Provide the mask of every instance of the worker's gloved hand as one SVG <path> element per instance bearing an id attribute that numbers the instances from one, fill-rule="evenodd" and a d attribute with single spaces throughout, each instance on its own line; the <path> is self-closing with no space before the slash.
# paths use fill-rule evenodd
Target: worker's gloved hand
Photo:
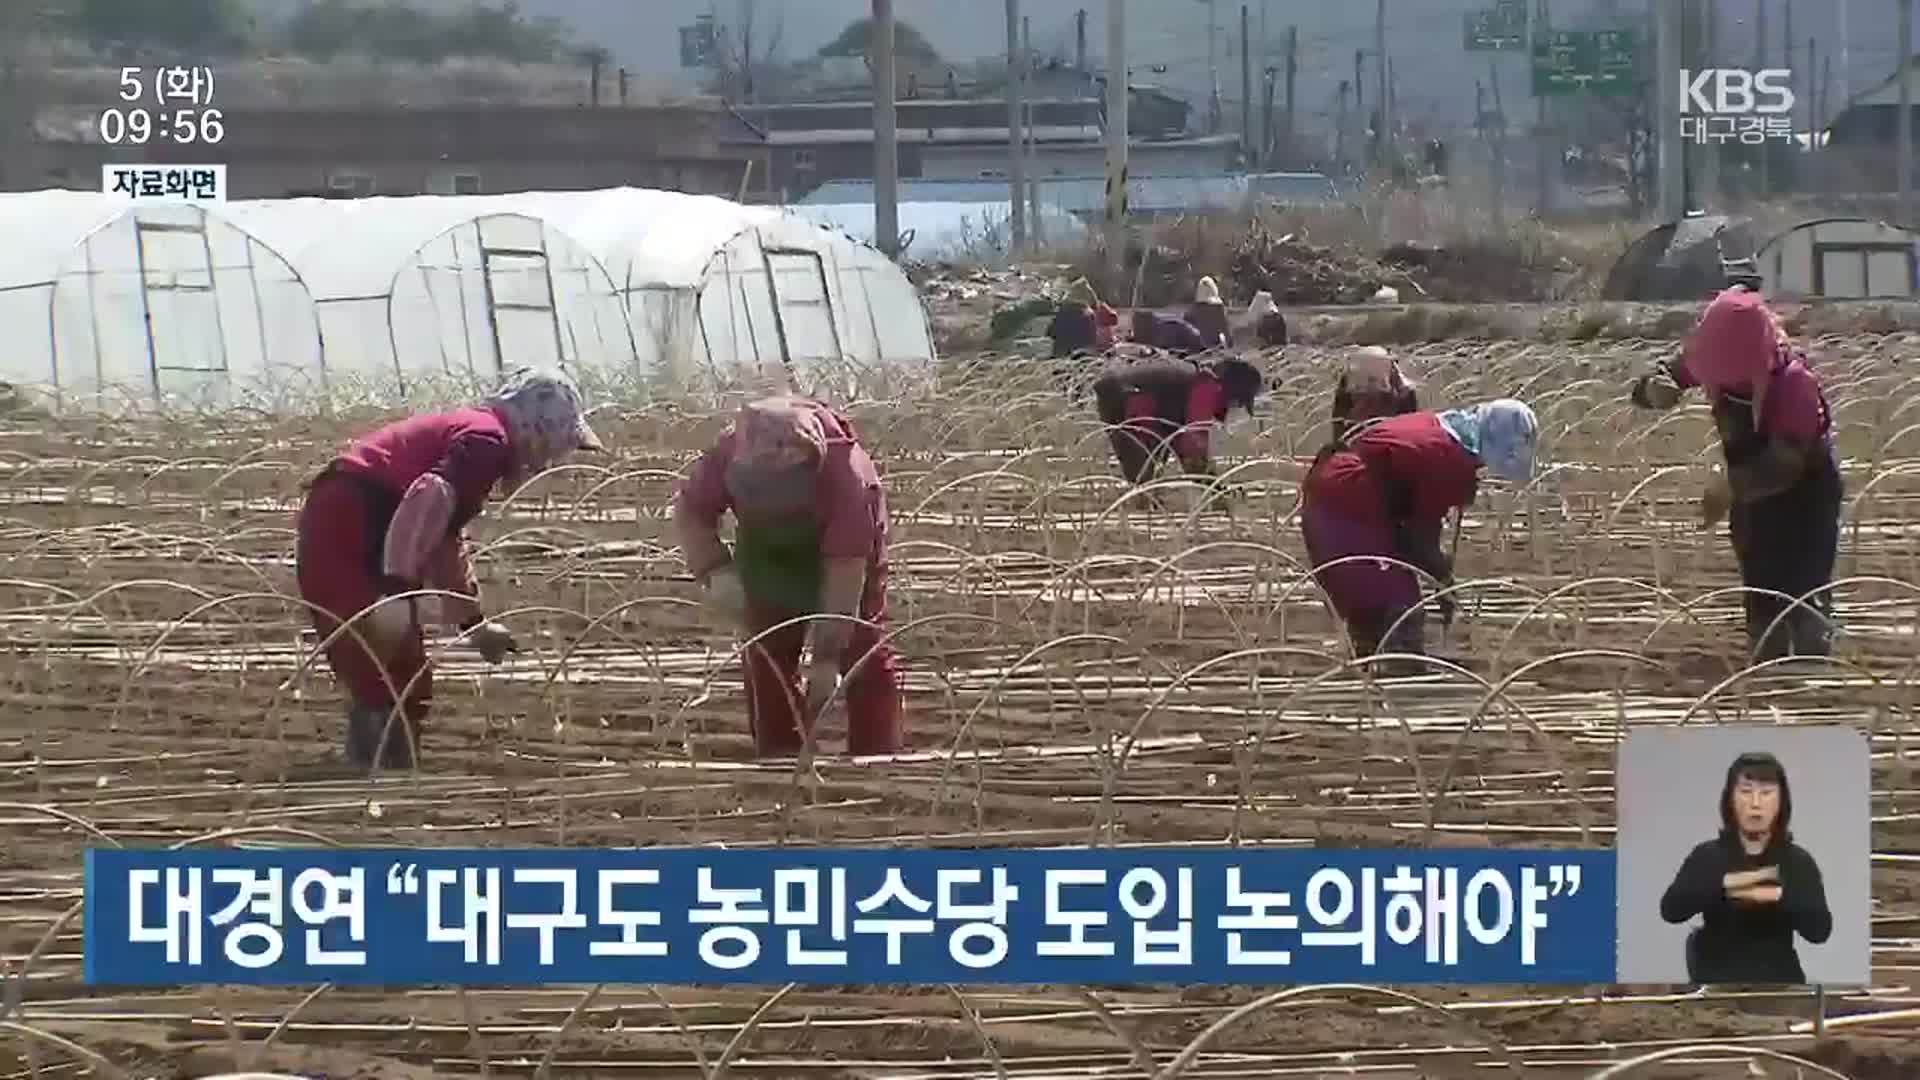
<path id="1" fill-rule="evenodd" d="M 499 664 L 508 654 L 519 652 L 519 646 L 512 633 L 505 627 L 497 622 L 487 621 L 474 626 L 463 635 L 462 642 L 478 651 L 488 664 Z"/>
<path id="2" fill-rule="evenodd" d="M 1682 394 L 1681 389 L 1673 379 L 1664 373 L 1654 373 L 1642 376 L 1634 383 L 1631 394 L 1632 403 L 1641 408 L 1659 410 L 1671 409 L 1680 402 Z"/>
<path id="3" fill-rule="evenodd" d="M 708 574 L 703 584 L 706 603 L 715 610 L 735 619 L 743 616 L 746 604 L 744 588 L 736 568 L 728 564 Z"/>
<path id="4" fill-rule="evenodd" d="M 1730 482 L 1725 472 L 1717 470 L 1703 491 L 1699 501 L 1700 529 L 1704 531 L 1712 528 L 1726 518 L 1734 499 Z"/>
<path id="5" fill-rule="evenodd" d="M 816 719 L 825 708 L 841 681 L 837 654 L 816 655 L 808 667 L 805 678 L 805 696 L 807 715 Z"/>

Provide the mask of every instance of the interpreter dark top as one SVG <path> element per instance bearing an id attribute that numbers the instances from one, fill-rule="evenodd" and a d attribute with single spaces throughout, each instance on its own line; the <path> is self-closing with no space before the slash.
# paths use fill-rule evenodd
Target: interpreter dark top
<path id="1" fill-rule="evenodd" d="M 1304 498 L 1354 520 L 1386 525 L 1395 518 L 1419 525 L 1437 525 L 1455 508 L 1471 504 L 1476 494 L 1479 462 L 1444 428 L 1435 412 L 1416 412 L 1378 420 L 1350 437 L 1345 448 L 1328 455 L 1311 469 L 1304 483 Z M 1383 491 L 1375 478 L 1384 476 L 1397 491 Z M 1389 504 L 1397 504 L 1398 513 L 1389 515 Z"/>
<path id="2" fill-rule="evenodd" d="M 1834 926 L 1818 864 L 1806 850 L 1788 840 L 1777 839 L 1755 856 L 1748 854 L 1737 835 L 1725 830 L 1716 838 L 1697 845 L 1686 857 L 1660 901 L 1661 916 L 1669 923 L 1683 923 L 1701 914 L 1704 923 L 1695 941 L 1695 982 L 1713 983 L 1796 985 L 1807 981 L 1792 939 L 1796 932 L 1814 945 L 1827 942 Z M 1770 867 L 1777 867 L 1782 896 L 1773 904 L 1740 904 L 1725 896 L 1725 875 Z"/>

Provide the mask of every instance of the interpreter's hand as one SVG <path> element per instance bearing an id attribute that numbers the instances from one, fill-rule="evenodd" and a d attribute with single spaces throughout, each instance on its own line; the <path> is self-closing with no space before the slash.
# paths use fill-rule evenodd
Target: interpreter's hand
<path id="1" fill-rule="evenodd" d="M 824 709 L 841 682 L 837 655 L 815 656 L 806 673 L 805 692 L 807 715 L 816 719 Z"/>
<path id="2" fill-rule="evenodd" d="M 743 585 L 736 567 L 729 565 L 712 571 L 704 580 L 704 597 L 707 604 L 714 609 L 732 618 L 740 618 L 744 613 L 746 601 Z"/>
<path id="3" fill-rule="evenodd" d="M 1729 893 L 1729 897 L 1737 903 L 1748 905 L 1758 905 L 1779 904 L 1784 891 L 1780 885 L 1754 885 Z"/>
<path id="4" fill-rule="evenodd" d="M 462 639 L 465 644 L 477 650 L 488 664 L 497 664 L 503 661 L 508 654 L 519 652 L 519 647 L 512 633 L 500 623 L 488 621 L 475 626 L 466 632 Z"/>
<path id="5" fill-rule="evenodd" d="M 1734 498 L 1730 482 L 1724 471 L 1717 470 L 1702 493 L 1699 503 L 1700 525 L 1701 531 L 1709 530 L 1725 519 L 1730 510 Z"/>
<path id="6" fill-rule="evenodd" d="M 1774 866 L 1768 866 L 1749 871 L 1729 872 L 1723 876 L 1723 889 L 1730 893 L 1772 883 L 1777 883 L 1779 879 L 1778 867 Z"/>
<path id="7" fill-rule="evenodd" d="M 1663 373 L 1652 373 L 1641 377 L 1634 383 L 1631 394 L 1632 403 L 1641 408 L 1657 410 L 1671 409 L 1678 404 L 1682 396 L 1682 390 L 1672 378 Z"/>

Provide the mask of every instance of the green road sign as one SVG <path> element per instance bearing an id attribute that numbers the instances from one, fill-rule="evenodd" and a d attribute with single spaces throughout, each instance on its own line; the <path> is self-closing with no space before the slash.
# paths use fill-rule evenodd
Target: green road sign
<path id="1" fill-rule="evenodd" d="M 1533 46 L 1533 91 L 1536 96 L 1563 95 L 1581 93 L 1609 95 L 1634 93 L 1636 83 L 1637 51 L 1635 33 L 1628 30 L 1600 31 L 1555 31 L 1541 36 Z"/>
<path id="2" fill-rule="evenodd" d="M 1465 13 L 1465 48 L 1470 51 L 1512 51 L 1524 49 L 1526 44 L 1527 9 L 1524 0 L 1500 0 L 1494 8 Z"/>
<path id="3" fill-rule="evenodd" d="M 1524 48 L 1526 42 L 1524 29 L 1509 30 L 1500 25 L 1495 12 L 1468 12 L 1465 17 L 1465 48 L 1470 51 L 1516 51 Z"/>

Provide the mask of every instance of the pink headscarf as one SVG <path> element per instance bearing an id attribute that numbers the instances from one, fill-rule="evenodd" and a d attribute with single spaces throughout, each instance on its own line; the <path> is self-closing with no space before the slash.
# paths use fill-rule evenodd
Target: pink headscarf
<path id="1" fill-rule="evenodd" d="M 1756 423 L 1764 407 L 1766 394 L 1776 368 L 1780 365 L 1786 341 L 1784 329 L 1758 293 L 1735 287 L 1719 293 L 1708 305 L 1685 345 L 1684 361 L 1687 371 L 1711 396 L 1750 394 Z"/>
<path id="2" fill-rule="evenodd" d="M 803 453 L 810 450 L 815 462 L 825 457 L 829 437 L 817 413 L 808 400 L 789 396 L 775 396 L 752 402 L 742 408 L 734 423 L 738 441 L 735 460 L 748 467 L 776 467 L 795 464 Z"/>
<path id="3" fill-rule="evenodd" d="M 813 508 L 816 502 L 822 465 L 826 460 L 830 438 L 820 414 L 821 404 L 805 398 L 778 396 L 757 400 L 743 407 L 734 423 L 736 442 L 732 461 L 727 465 L 725 482 L 738 508 L 756 513 L 781 514 Z"/>

